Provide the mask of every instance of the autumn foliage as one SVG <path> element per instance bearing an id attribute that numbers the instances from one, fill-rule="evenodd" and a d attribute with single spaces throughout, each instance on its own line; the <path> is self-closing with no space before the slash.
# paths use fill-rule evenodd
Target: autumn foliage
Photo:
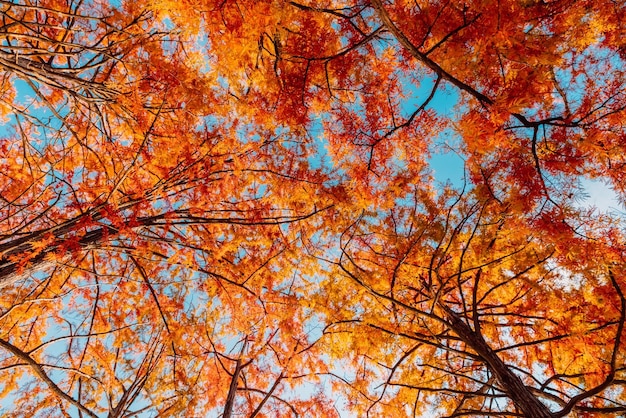
<path id="1" fill-rule="evenodd" d="M 607 185 L 624 206 L 626 197 L 626 5 L 614 0 L 339 1 L 171 0 L 0 0 L 0 407 L 6 416 L 43 417 L 233 417 L 434 416 L 617 417 L 626 414 L 626 231 L 623 212 L 587 206 L 583 197 L 590 181 Z M 444 184 L 432 164 L 441 154 L 463 166 L 464 177 Z"/>

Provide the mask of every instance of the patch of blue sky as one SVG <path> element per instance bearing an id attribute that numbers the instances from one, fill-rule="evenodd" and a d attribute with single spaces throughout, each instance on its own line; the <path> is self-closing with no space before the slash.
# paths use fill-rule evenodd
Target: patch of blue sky
<path id="1" fill-rule="evenodd" d="M 554 69 L 555 77 L 566 93 L 569 102 L 570 110 L 575 111 L 577 106 L 581 103 L 587 88 L 586 83 L 591 79 L 596 87 L 605 88 L 609 91 L 612 91 L 608 83 L 613 80 L 613 73 L 606 66 L 620 69 L 623 64 L 621 58 L 611 49 L 595 45 L 588 48 L 584 51 L 574 56 L 572 52 L 565 53 L 563 57 L 564 62 L 571 64 L 564 68 L 557 67 Z M 566 110 L 561 97 L 556 94 L 559 92 L 553 92 L 554 97 L 557 98 L 555 112 L 562 115 Z M 587 61 L 591 59 L 599 63 L 595 67 L 591 67 Z M 575 75 L 572 68 L 585 70 Z"/>
<path id="2" fill-rule="evenodd" d="M 608 214 L 614 217 L 620 218 L 622 221 L 626 220 L 626 204 L 618 195 L 609 183 L 605 181 L 585 178 L 580 181 L 580 187 L 581 191 L 580 198 L 576 200 L 576 205 L 581 208 L 589 208 L 597 210 L 601 214 Z"/>
<path id="3" fill-rule="evenodd" d="M 405 98 L 400 102 L 401 116 L 406 120 L 432 96 L 422 111 L 433 111 L 438 118 L 447 118 L 453 123 L 459 112 L 458 106 L 459 98 L 458 90 L 444 82 L 440 83 L 433 95 L 436 78 L 431 74 L 424 72 L 416 75 L 410 74 L 400 74 L 404 91 Z M 428 161 L 432 173 L 436 181 L 440 184 L 451 184 L 458 188 L 464 186 L 465 170 L 465 162 L 458 150 L 461 140 L 452 128 L 447 128 L 435 138 L 426 138 L 430 143 L 429 150 L 430 154 Z"/>
<path id="4" fill-rule="evenodd" d="M 82 352 L 89 338 L 85 336 L 88 331 L 89 325 L 81 314 L 84 310 L 78 309 L 66 309 L 64 313 L 64 322 L 60 323 L 51 316 L 47 318 L 39 318 L 38 320 L 45 320 L 47 325 L 45 332 L 48 342 L 43 344 L 37 351 L 38 355 L 43 359 L 44 370 L 51 380 L 59 385 L 62 390 L 67 390 L 66 383 L 71 375 L 66 368 L 71 368 L 73 361 L 67 360 L 66 356 L 70 351 L 75 354 Z M 76 296 L 75 291 L 68 291 L 59 296 L 59 303 L 65 306 L 79 306 L 87 310 L 91 309 L 92 304 L 82 296 Z M 0 412 L 5 413 L 15 412 L 12 396 L 7 396 L 0 404 Z M 30 384 L 45 385 L 37 378 L 33 378 L 27 373 L 25 377 L 21 379 L 20 389 L 22 390 Z M 74 406 L 69 406 L 69 410 L 74 411 L 70 416 L 80 416 Z M 76 286 L 73 290 L 83 289 L 97 285 Z M 105 400 L 100 398 L 100 406 L 106 408 Z M 131 326 L 140 328 L 143 324 L 136 324 Z M 139 336 L 145 332 L 138 332 Z M 107 286 L 105 283 L 98 286 Z"/>
<path id="5" fill-rule="evenodd" d="M 313 150 L 309 155 L 307 159 L 310 167 L 316 170 L 318 169 L 327 170 L 332 169 L 332 164 L 328 152 L 328 142 L 323 133 L 322 122 L 321 124 L 322 117 L 313 121 L 307 132 L 311 138 L 311 143 Z"/>
<path id="6" fill-rule="evenodd" d="M 31 404 L 35 404 L 38 402 L 43 401 L 46 395 L 45 392 L 37 392 L 34 390 L 28 389 L 37 387 L 41 385 L 40 380 L 32 375 L 27 374 L 18 379 L 18 387 L 25 389 L 24 393 L 29 393 L 29 397 L 31 397 Z M 16 410 L 15 403 L 16 397 L 10 396 L 4 396 L 0 401 L 0 416 L 7 417 L 14 416 Z M 4 390 L 4 383 L 0 382 L 0 390 Z M 76 417 L 79 415 L 77 414 L 71 416 Z"/>
<path id="7" fill-rule="evenodd" d="M 430 154 L 429 161 L 431 170 L 436 181 L 440 184 L 450 184 L 457 188 L 463 188 L 466 186 L 465 175 L 465 160 L 460 151 L 461 143 L 461 139 L 452 127 L 444 129 L 437 138 L 433 138 L 429 148 Z M 459 93 L 453 88 L 446 83 L 442 83 L 429 104 L 426 109 L 432 109 L 438 117 L 450 119 L 453 124 L 458 115 L 459 109 L 458 110 Z M 418 94 L 421 101 L 431 91 L 434 81 L 431 77 L 430 81 L 421 85 L 416 93 Z"/>
<path id="8" fill-rule="evenodd" d="M 19 137 L 25 134 L 30 148 L 42 151 L 47 146 L 61 140 L 58 133 L 63 131 L 65 122 L 62 118 L 66 117 L 69 113 L 69 107 L 59 106 L 51 108 L 42 100 L 37 89 L 48 89 L 37 84 L 29 82 L 14 76 L 11 81 L 16 91 L 16 99 L 13 105 L 19 111 L 6 115 L 8 123 L 0 124 L 0 135 L 7 137 Z M 27 133 L 23 131 L 27 124 L 31 126 Z"/>
<path id="9" fill-rule="evenodd" d="M 417 77 L 402 75 L 405 99 L 400 103 L 402 113 L 400 116 L 406 120 L 416 111 L 423 106 L 423 111 L 432 111 L 437 118 L 444 118 L 450 120 L 450 126 L 446 128 L 435 137 L 422 139 L 428 141 L 428 155 L 426 159 L 428 170 L 434 181 L 434 192 L 440 192 L 446 187 L 452 187 L 458 190 L 466 190 L 471 186 L 466 182 L 465 159 L 461 152 L 461 139 L 454 129 L 454 121 L 459 113 L 458 105 L 459 97 L 458 93 L 455 89 L 444 82 L 440 83 L 433 94 L 436 78 L 426 72 Z M 422 210 L 419 206 L 419 202 L 414 201 L 415 196 L 412 194 L 396 200 L 397 207 L 411 207 L 418 212 Z M 405 163 L 398 157 L 393 161 L 399 171 L 405 169 Z M 428 105 L 424 105 L 428 99 Z M 420 187 L 416 183 L 415 187 Z"/>
<path id="10" fill-rule="evenodd" d="M 428 161 L 435 180 L 442 184 L 452 184 L 456 187 L 464 186 L 465 171 L 464 160 L 458 152 L 459 138 L 452 129 L 448 129 L 435 138 L 426 138 L 432 141 Z M 404 85 L 406 98 L 402 100 L 400 108 L 401 112 L 400 118 L 408 119 L 424 102 L 431 94 L 435 82 L 434 78 L 424 74 L 420 80 L 412 80 L 408 77 L 400 75 L 405 79 Z M 314 168 L 325 168 L 329 170 L 334 170 L 335 166 L 328 153 L 328 143 L 323 126 L 323 122 L 331 117 L 327 114 L 321 114 L 313 120 L 309 129 L 309 133 L 313 139 L 314 152 L 309 156 L 309 164 Z M 456 114 L 455 110 L 458 100 L 458 95 L 456 91 L 445 84 L 441 83 L 429 103 L 424 110 L 433 110 L 438 117 L 454 118 Z M 348 106 L 357 112 L 363 112 L 366 96 L 357 95 L 355 101 Z M 370 135 L 377 134 L 385 135 L 383 131 L 369 134 L 365 132 L 355 134 L 355 141 L 362 142 L 366 145 L 371 140 Z M 405 164 L 396 157 L 393 162 L 397 169 L 402 170 Z M 336 172 L 339 177 L 343 177 L 341 172 Z"/>

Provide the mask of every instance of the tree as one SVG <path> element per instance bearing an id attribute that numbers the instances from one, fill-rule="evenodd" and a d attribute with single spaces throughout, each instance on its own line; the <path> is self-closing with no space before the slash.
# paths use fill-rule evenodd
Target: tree
<path id="1" fill-rule="evenodd" d="M 613 1 L 386 2 L 207 1 L 82 2 L 47 0 L 35 2 L 2 2 L 2 112 L 6 128 L 2 134 L 0 308 L 2 396 L 14 415 L 69 416 L 333 416 L 345 411 L 361 416 L 617 416 L 626 412 L 626 344 L 622 336 L 626 319 L 624 217 L 577 205 L 587 178 L 607 182 L 622 202 L 626 201 L 624 62 L 626 58 L 625 7 Z M 447 136 L 448 146 L 465 160 L 465 185 L 440 185 L 433 179 L 429 157 Z M 457 102 L 454 114 L 442 114 L 434 104 L 447 94 Z"/>
<path id="2" fill-rule="evenodd" d="M 343 306 L 346 313 L 327 326 L 327 333 L 354 335 L 349 352 L 360 369 L 351 383 L 360 395 L 360 413 L 395 414 L 398 402 L 415 413 L 437 404 L 437 415 L 455 416 L 480 415 L 545 417 L 567 415 L 574 409 L 581 413 L 621 413 L 618 399 L 622 398 L 623 344 L 626 300 L 619 282 L 619 252 L 601 245 L 586 243 L 586 256 L 593 260 L 563 260 L 559 247 L 530 229 L 515 215 L 493 199 L 479 200 L 474 197 L 448 193 L 438 199 L 423 201 L 418 197 L 413 208 L 394 209 L 379 223 L 357 221 L 341 239 L 342 254 L 335 263 L 342 273 L 369 294 Z M 359 328 L 370 328 L 368 340 L 358 342 Z M 572 240 L 567 247 L 579 249 L 583 244 Z M 380 387 L 367 386 L 371 381 L 380 382 Z"/>

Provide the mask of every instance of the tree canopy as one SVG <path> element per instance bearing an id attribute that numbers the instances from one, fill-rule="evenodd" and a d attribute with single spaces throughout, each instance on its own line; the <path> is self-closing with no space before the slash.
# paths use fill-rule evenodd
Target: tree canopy
<path id="1" fill-rule="evenodd" d="M 0 407 L 14 417 L 346 416 L 601 417 L 626 415 L 626 221 L 623 213 L 582 204 L 588 182 L 604 183 L 626 205 L 626 4 L 613 0 L 348 0 L 298 1 L 276 0 L 0 0 Z M 433 157 L 443 154 L 463 163 L 464 178 L 443 184 L 433 169 Z"/>

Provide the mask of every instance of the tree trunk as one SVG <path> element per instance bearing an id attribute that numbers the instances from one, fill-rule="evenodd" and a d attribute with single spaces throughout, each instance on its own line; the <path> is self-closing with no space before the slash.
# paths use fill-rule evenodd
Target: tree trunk
<path id="1" fill-rule="evenodd" d="M 553 416 L 549 409 L 536 397 L 532 393 L 523 383 L 519 377 L 511 371 L 508 367 L 489 346 L 481 335 L 473 330 L 452 311 L 448 308 L 444 307 L 449 322 L 453 331 L 486 362 L 490 370 L 494 375 L 504 391 L 524 415 L 526 418 L 552 418 Z"/>
<path id="2" fill-rule="evenodd" d="M 54 257 L 59 257 L 55 253 L 59 251 L 64 243 L 69 239 L 64 236 L 67 232 L 71 231 L 74 226 L 73 223 L 66 228 L 62 228 L 54 233 L 58 238 L 35 256 L 31 258 L 25 263 L 17 259 L 21 255 L 28 256 L 28 253 L 34 250 L 30 242 L 35 242 L 45 235 L 39 232 L 35 232 L 19 239 L 4 244 L 0 246 L 2 253 L 0 260 L 0 288 L 6 287 L 20 280 L 37 271 L 42 271 L 47 268 L 55 265 Z M 96 245 L 103 240 L 105 236 L 115 236 L 118 232 L 114 227 L 104 226 L 88 232 L 77 241 L 78 246 L 84 249 Z"/>

